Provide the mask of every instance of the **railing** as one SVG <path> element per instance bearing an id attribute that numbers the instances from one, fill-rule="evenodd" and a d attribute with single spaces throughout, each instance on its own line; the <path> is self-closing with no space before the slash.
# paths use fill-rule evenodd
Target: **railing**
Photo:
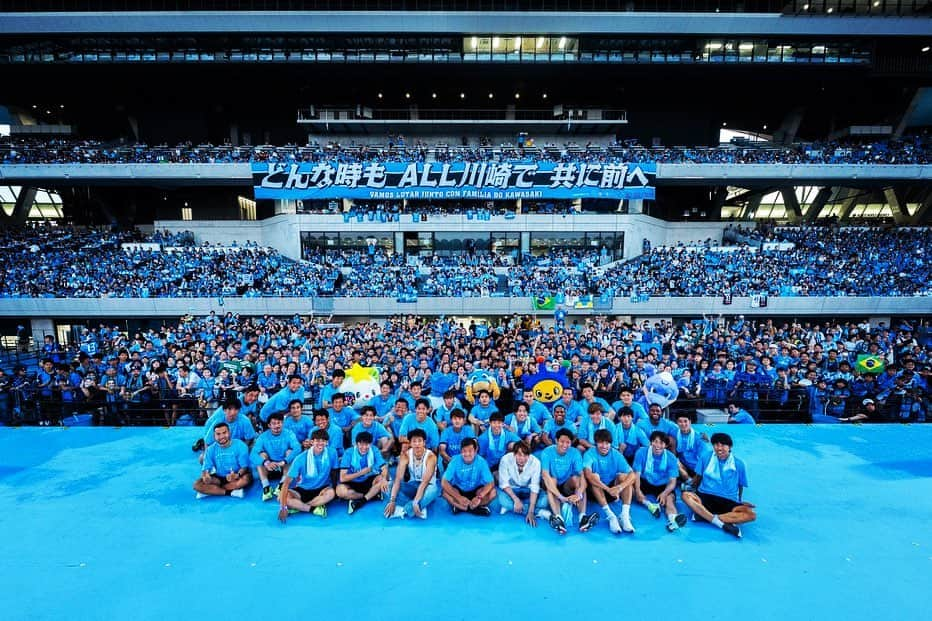
<path id="1" fill-rule="evenodd" d="M 626 111 L 619 109 L 607 109 L 590 106 L 583 108 L 574 108 L 564 105 L 564 110 L 557 114 L 551 109 L 450 109 L 366 109 L 364 114 L 354 109 L 303 108 L 298 110 L 298 122 L 333 122 L 386 121 L 390 120 L 403 121 L 480 121 L 484 120 L 511 121 L 569 121 L 574 122 L 613 121 L 626 122 Z"/>

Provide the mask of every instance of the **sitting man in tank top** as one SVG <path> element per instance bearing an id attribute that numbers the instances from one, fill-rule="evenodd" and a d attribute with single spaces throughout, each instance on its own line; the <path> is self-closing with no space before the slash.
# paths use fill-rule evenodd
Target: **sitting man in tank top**
<path id="1" fill-rule="evenodd" d="M 427 435 L 423 429 L 413 428 L 408 432 L 407 439 L 409 446 L 408 450 L 400 455 L 395 478 L 391 489 L 389 501 L 386 505 L 384 513 L 386 518 L 403 518 L 407 516 L 413 516 L 423 519 L 427 519 L 427 508 L 439 495 L 439 487 L 437 483 L 437 456 L 426 447 Z"/>

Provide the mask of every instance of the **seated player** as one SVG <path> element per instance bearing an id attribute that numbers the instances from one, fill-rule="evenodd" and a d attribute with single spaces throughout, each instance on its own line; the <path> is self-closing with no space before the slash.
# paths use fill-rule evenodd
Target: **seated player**
<path id="1" fill-rule="evenodd" d="M 599 430 L 608 430 L 613 436 L 615 432 L 615 426 L 604 413 L 602 406 L 599 402 L 595 401 L 588 406 L 587 416 L 582 419 L 579 425 L 578 446 L 579 450 L 583 453 L 595 445 L 594 434 Z"/>
<path id="2" fill-rule="evenodd" d="M 231 438 L 229 426 L 226 422 L 219 422 L 213 427 L 214 441 L 205 452 L 201 475 L 194 485 L 197 500 L 209 496 L 233 496 L 239 498 L 244 498 L 244 490 L 252 481 L 250 469 L 248 448 L 243 441 Z"/>
<path id="3" fill-rule="evenodd" d="M 595 446 L 587 451 L 583 457 L 583 464 L 589 497 L 600 506 L 613 534 L 618 534 L 622 532 L 633 533 L 634 529 L 630 519 L 630 508 L 636 476 L 621 453 L 613 448 L 612 434 L 606 429 L 599 429 L 594 436 Z M 622 501 L 621 522 L 611 508 L 610 503 Z"/>
<path id="4" fill-rule="evenodd" d="M 258 436 L 251 451 L 251 459 L 256 468 L 263 489 L 262 502 L 269 500 L 273 497 L 270 481 L 281 481 L 284 473 L 291 461 L 301 450 L 301 446 L 293 432 L 283 428 L 284 415 L 280 412 L 272 412 L 267 421 L 268 429 Z M 280 489 L 277 485 L 273 493 L 278 494 Z"/>
<path id="5" fill-rule="evenodd" d="M 310 448 L 311 444 L 310 435 L 315 428 L 312 417 L 303 414 L 303 403 L 295 399 L 289 403 L 288 415 L 284 419 L 283 424 L 284 428 L 293 432 L 301 445 L 303 450 Z"/>
<path id="6" fill-rule="evenodd" d="M 490 469 L 485 459 L 478 455 L 478 441 L 474 438 L 462 439 L 459 455 L 455 456 L 445 470 L 441 481 L 443 498 L 448 502 L 454 515 L 464 511 L 480 516 L 487 517 L 492 514 L 488 506 L 496 496 L 494 480 Z"/>
<path id="7" fill-rule="evenodd" d="M 313 417 L 315 428 L 326 431 L 329 439 L 329 444 L 337 453 L 341 458 L 344 453 L 343 438 L 342 429 L 337 425 L 330 422 L 328 410 L 319 409 L 314 411 Z"/>
<path id="8" fill-rule="evenodd" d="M 469 421 L 474 427 L 476 434 L 479 435 L 488 427 L 490 415 L 499 410 L 493 400 L 490 392 L 486 390 L 479 390 L 476 402 L 469 412 Z"/>
<path id="9" fill-rule="evenodd" d="M 567 409 L 562 402 L 554 405 L 552 412 L 552 417 L 546 421 L 540 437 L 541 445 L 546 446 L 553 445 L 556 441 L 556 434 L 562 429 L 566 429 L 575 435 L 576 426 L 566 418 Z"/>
<path id="10" fill-rule="evenodd" d="M 451 422 L 450 415 L 454 409 L 461 408 L 456 398 L 456 392 L 453 390 L 448 390 L 442 394 L 442 403 L 434 410 L 433 417 L 441 434 Z"/>
<path id="11" fill-rule="evenodd" d="M 532 451 L 537 448 L 541 431 L 541 427 L 530 413 L 530 409 L 526 402 L 520 402 L 516 404 L 514 413 L 508 415 L 505 419 L 505 425 L 508 430 L 516 434 L 523 442 L 527 443 Z"/>
<path id="12" fill-rule="evenodd" d="M 662 431 L 651 432 L 649 448 L 640 448 L 636 455 L 633 469 L 638 476 L 635 483 L 635 499 L 646 507 L 655 518 L 659 518 L 661 514 L 661 507 L 665 507 L 668 519 L 667 530 L 673 532 L 686 524 L 686 517 L 677 513 L 675 501 L 675 493 L 678 474 L 678 463 L 675 455 L 667 449 L 667 435 Z M 648 500 L 647 496 L 656 497 L 656 503 Z"/>
<path id="13" fill-rule="evenodd" d="M 513 448 L 514 443 L 520 442 L 519 436 L 504 428 L 504 415 L 500 412 L 496 412 L 490 415 L 488 430 L 479 437 L 479 453 L 488 463 L 491 470 L 496 473 L 501 458 Z"/>
<path id="14" fill-rule="evenodd" d="M 407 400 L 399 398 L 395 402 L 392 412 L 383 419 L 382 423 L 386 428 L 390 430 L 395 438 L 399 437 L 402 423 L 409 414 L 409 408 Z"/>
<path id="15" fill-rule="evenodd" d="M 541 466 L 538 458 L 531 454 L 531 450 L 524 441 L 514 443 L 513 449 L 501 459 L 498 472 L 499 488 L 498 497 L 502 515 L 511 512 L 525 516 L 526 524 L 536 528 L 536 519 L 535 512 L 547 508 L 547 495 L 540 493 Z"/>
<path id="16" fill-rule="evenodd" d="M 231 395 L 207 420 L 204 427 L 204 443 L 208 446 L 215 442 L 214 428 L 222 421 L 227 424 L 231 440 L 241 440 L 250 447 L 257 435 L 250 420 L 241 413 L 241 402 L 235 395 Z"/>
<path id="17" fill-rule="evenodd" d="M 282 481 L 282 489 L 288 491 L 279 495 L 280 503 L 279 518 L 284 524 L 290 512 L 299 512 L 312 513 L 320 517 L 327 517 L 326 505 L 336 497 L 332 484 L 333 472 L 339 467 L 339 459 L 336 452 L 329 444 L 329 438 L 326 430 L 316 429 L 310 435 L 311 447 L 296 456 Z"/>
<path id="18" fill-rule="evenodd" d="M 378 448 L 385 460 L 390 458 L 392 449 L 394 444 L 394 440 L 390 432 L 380 423 L 376 419 L 376 411 L 373 406 L 369 405 L 361 407 L 360 418 L 352 428 L 350 440 L 352 446 L 355 444 L 358 434 L 364 431 L 370 433 L 373 438 L 373 442 Z"/>
<path id="19" fill-rule="evenodd" d="M 466 414 L 462 409 L 454 408 L 450 414 L 450 425 L 445 428 L 441 435 L 439 447 L 439 454 L 444 468 L 448 465 L 453 458 L 459 454 L 462 441 L 468 438 L 475 438 L 475 433 L 472 425 L 466 425 Z"/>
<path id="20" fill-rule="evenodd" d="M 600 404 L 602 413 L 611 421 L 615 421 L 616 412 L 608 403 L 605 399 L 595 396 L 593 385 L 585 383 L 580 386 L 580 398 L 579 402 L 582 407 L 582 412 L 588 412 L 591 405 L 596 404 Z"/>
<path id="21" fill-rule="evenodd" d="M 406 453 L 408 449 L 408 434 L 415 428 L 423 430 L 425 432 L 427 448 L 435 451 L 439 443 L 439 432 L 436 423 L 429 417 L 430 407 L 429 401 L 425 398 L 420 398 L 415 402 L 414 414 L 408 414 L 403 421 L 400 427 L 398 440 L 401 453 Z"/>
<path id="22" fill-rule="evenodd" d="M 742 500 L 743 490 L 748 485 L 745 465 L 743 461 L 732 455 L 733 440 L 728 434 L 716 433 L 711 437 L 712 451 L 705 455 L 700 463 L 701 480 L 697 492 L 684 492 L 683 499 L 699 518 L 709 522 L 735 537 L 739 538 L 743 535 L 738 525 L 754 521 L 757 517 L 752 504 Z"/>
<path id="23" fill-rule="evenodd" d="M 339 498 L 348 500 L 348 513 L 351 514 L 364 506 L 367 502 L 388 491 L 389 483 L 388 467 L 378 451 L 371 449 L 372 437 L 368 432 L 361 432 L 356 439 L 355 445 L 346 451 L 342 457 L 340 463 L 339 483 L 336 488 L 336 494 Z"/>
<path id="24" fill-rule="evenodd" d="M 281 389 L 269 398 L 267 402 L 262 406 L 259 415 L 263 422 L 267 421 L 270 414 L 274 412 L 286 412 L 290 409 L 290 404 L 294 399 L 304 403 L 305 393 L 303 383 L 303 379 L 300 375 L 294 374 L 288 377 L 287 384 Z"/>
<path id="25" fill-rule="evenodd" d="M 359 413 L 353 408 L 346 405 L 345 395 L 342 393 L 334 393 L 331 397 L 331 406 L 328 410 L 330 417 L 331 423 L 340 427 L 344 434 L 344 446 L 351 446 L 348 442 L 351 429 L 359 418 Z"/>
<path id="26" fill-rule="evenodd" d="M 619 391 L 619 400 L 612 405 L 618 413 L 622 407 L 627 407 L 632 410 L 634 417 L 634 424 L 638 424 L 642 420 L 646 420 L 648 416 L 647 412 L 641 404 L 634 401 L 634 392 L 630 387 L 624 386 Z"/>
<path id="27" fill-rule="evenodd" d="M 584 418 L 587 412 L 587 407 L 574 399 L 574 390 L 571 386 L 563 389 L 560 400 L 555 403 L 551 408 L 552 413 L 558 405 L 563 405 L 565 419 L 573 425 L 572 429 L 575 435 L 575 430 L 578 425 L 581 418 Z M 555 436 L 552 436 L 551 440 L 555 441 Z"/>
<path id="28" fill-rule="evenodd" d="M 679 462 L 679 478 L 684 484 L 684 490 L 694 489 L 698 483 L 699 477 L 697 470 L 698 464 L 704 454 L 709 451 L 705 434 L 699 434 L 691 427 L 691 415 L 683 410 L 677 416 L 676 423 L 678 427 L 676 435 L 676 452 Z"/>
<path id="29" fill-rule="evenodd" d="M 574 437 L 571 431 L 562 429 L 556 433 L 556 443 L 546 448 L 541 454 L 541 462 L 542 476 L 551 512 L 549 519 L 551 527 L 561 534 L 567 533 L 567 527 L 572 521 L 572 506 L 576 507 L 579 513 L 579 530 L 584 533 L 598 523 L 598 514 L 586 514 L 586 482 L 583 473 L 582 457 L 580 452 L 571 448 Z"/>
<path id="30" fill-rule="evenodd" d="M 647 447 L 650 445 L 649 440 L 642 428 L 634 423 L 634 419 L 635 415 L 633 409 L 623 406 L 618 411 L 619 421 L 615 428 L 615 442 L 618 449 L 624 456 L 629 465 L 633 464 L 637 450 L 642 447 Z"/>
<path id="31" fill-rule="evenodd" d="M 542 426 L 547 419 L 551 417 L 551 413 L 547 406 L 534 398 L 534 391 L 529 388 L 524 388 L 522 402 L 528 405 L 528 409 L 530 417 L 538 426 Z"/>
<path id="32" fill-rule="evenodd" d="M 386 518 L 403 518 L 409 515 L 423 519 L 427 519 L 427 508 L 437 497 L 439 493 L 437 482 L 437 456 L 426 447 L 427 435 L 422 429 L 414 428 L 408 434 L 409 449 L 400 455 L 395 477 L 384 513 Z"/>
<path id="33" fill-rule="evenodd" d="M 675 441 L 675 435 L 678 427 L 671 421 L 663 417 L 663 410 L 659 404 L 651 404 L 648 409 L 648 418 L 637 424 L 644 430 L 649 439 L 655 431 L 662 431 L 667 437 L 667 445 L 671 451 L 675 452 L 676 448 Z"/>

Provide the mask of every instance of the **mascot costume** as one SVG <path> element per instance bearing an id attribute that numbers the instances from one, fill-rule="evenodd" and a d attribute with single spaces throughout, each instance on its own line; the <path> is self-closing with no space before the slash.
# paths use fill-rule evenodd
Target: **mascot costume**
<path id="1" fill-rule="evenodd" d="M 364 367 L 355 362 L 351 367 L 345 370 L 345 378 L 340 388 L 346 397 L 347 406 L 357 408 L 368 404 L 370 400 L 380 393 L 380 370 L 376 367 Z"/>
<path id="2" fill-rule="evenodd" d="M 489 391 L 494 401 L 501 396 L 501 389 L 493 372 L 482 369 L 476 369 L 467 376 L 464 387 L 463 387 L 465 398 L 470 404 L 475 404 L 478 393 L 483 390 Z"/>
<path id="3" fill-rule="evenodd" d="M 647 410 L 651 404 L 659 404 L 661 408 L 666 409 L 677 400 L 680 391 L 676 381 L 673 377 L 671 373 L 665 371 L 657 374 L 652 365 L 645 365 L 645 371 L 648 377 L 644 384 L 644 389 L 638 397 L 637 401 Z"/>

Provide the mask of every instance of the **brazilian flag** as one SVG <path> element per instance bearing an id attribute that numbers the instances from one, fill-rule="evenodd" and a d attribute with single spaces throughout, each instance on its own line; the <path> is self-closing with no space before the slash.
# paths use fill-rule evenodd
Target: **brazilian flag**
<path id="1" fill-rule="evenodd" d="M 533 304 L 534 310 L 554 310 L 556 307 L 556 299 L 552 296 L 537 296 L 533 298 Z"/>
<path id="2" fill-rule="evenodd" d="M 857 357 L 855 368 L 859 373 L 870 373 L 874 374 L 883 372 L 885 368 L 885 361 L 882 356 L 876 355 L 862 354 Z"/>

